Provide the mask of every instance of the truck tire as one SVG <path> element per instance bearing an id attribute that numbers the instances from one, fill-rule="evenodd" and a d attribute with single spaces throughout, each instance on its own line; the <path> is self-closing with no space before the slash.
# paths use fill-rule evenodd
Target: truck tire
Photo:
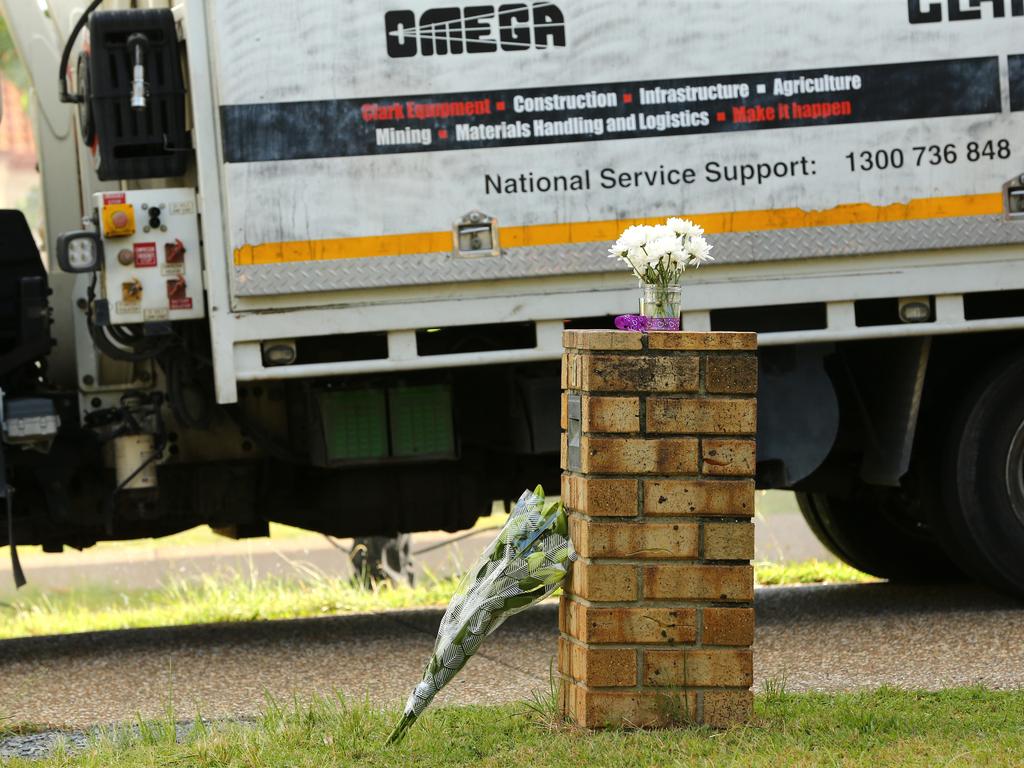
<path id="1" fill-rule="evenodd" d="M 939 497 L 933 507 L 934 527 L 950 557 L 968 574 L 999 589 L 1024 597 L 1024 357 L 1017 355 L 994 366 L 964 398 L 955 414 L 943 445 L 937 489 Z"/>
<path id="2" fill-rule="evenodd" d="M 799 507 L 810 528 L 825 547 L 845 563 L 865 573 L 892 581 L 919 582 L 947 579 L 957 574 L 951 572 L 952 565 L 926 529 L 916 524 L 905 512 L 906 501 L 902 498 L 899 490 L 859 484 L 848 497 L 819 493 L 796 493 Z"/>

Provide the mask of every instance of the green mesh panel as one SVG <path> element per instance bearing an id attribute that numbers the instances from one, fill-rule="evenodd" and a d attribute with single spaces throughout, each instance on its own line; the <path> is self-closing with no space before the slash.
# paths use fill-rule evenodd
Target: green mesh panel
<path id="1" fill-rule="evenodd" d="M 332 461 L 371 459 L 388 457 L 387 415 L 386 392 L 373 390 L 324 391 L 319 394 L 327 458 Z"/>
<path id="2" fill-rule="evenodd" d="M 452 401 L 450 388 L 445 385 L 433 385 L 390 389 L 391 429 L 392 455 L 396 457 L 431 456 L 452 456 L 455 452 L 455 444 L 452 414 Z"/>

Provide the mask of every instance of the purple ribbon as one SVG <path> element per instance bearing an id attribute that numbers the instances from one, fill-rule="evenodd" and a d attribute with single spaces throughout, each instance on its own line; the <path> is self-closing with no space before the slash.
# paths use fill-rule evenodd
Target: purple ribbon
<path id="1" fill-rule="evenodd" d="M 680 331 L 680 320 L 676 318 L 651 318 L 640 315 L 623 315 L 615 318 L 615 326 L 618 330 L 638 332 L 659 331 Z"/>

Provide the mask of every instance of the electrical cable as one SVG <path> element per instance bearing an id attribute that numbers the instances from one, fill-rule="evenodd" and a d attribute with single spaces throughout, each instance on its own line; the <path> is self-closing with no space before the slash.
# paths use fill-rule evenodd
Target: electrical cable
<path id="1" fill-rule="evenodd" d="M 105 329 L 92 322 L 92 317 L 87 317 L 87 324 L 91 339 L 102 353 L 115 360 L 126 362 L 144 362 L 155 358 L 167 350 L 173 343 L 173 337 L 162 337 L 162 341 L 155 345 L 147 347 L 139 351 L 129 351 L 121 348 L 105 334 Z"/>
<path id="2" fill-rule="evenodd" d="M 97 278 L 95 272 L 87 290 L 87 305 L 86 312 L 87 328 L 91 338 L 98 349 L 112 359 L 124 362 L 146 362 L 162 354 L 174 344 L 177 338 L 171 335 L 161 337 L 155 343 L 119 327 L 116 331 L 114 326 L 101 327 L 94 322 L 93 311 Z M 117 346 L 118 343 L 130 348 L 134 345 L 140 345 L 142 349 L 131 351 Z M 114 335 L 113 339 L 108 336 L 108 332 Z"/>
<path id="3" fill-rule="evenodd" d="M 347 556 L 351 556 L 354 551 L 354 548 L 346 548 L 339 543 L 335 538 L 327 534 L 323 534 L 324 537 L 330 545 Z"/>
<path id="4" fill-rule="evenodd" d="M 116 342 L 124 346 L 129 347 L 135 345 L 140 338 L 135 334 L 126 326 L 110 325 L 106 327 L 106 331 L 111 338 Z"/>
<path id="5" fill-rule="evenodd" d="M 13 499 L 14 488 L 8 483 L 7 476 L 6 458 L 3 446 L 0 444 L 0 493 L 6 509 L 7 533 L 7 541 L 10 551 L 11 566 L 16 588 L 20 588 L 27 583 L 22 568 L 18 555 L 15 534 Z"/>
<path id="6" fill-rule="evenodd" d="M 437 544 L 422 548 L 413 552 L 412 555 L 417 556 L 450 546 L 459 542 L 481 534 L 501 529 L 505 526 L 491 526 L 486 528 L 476 529 L 456 537 Z"/>
<path id="7" fill-rule="evenodd" d="M 11 565 L 16 587 L 19 589 L 27 583 L 20 561 L 15 540 L 15 533 L 13 503 L 11 496 L 11 488 L 7 486 L 5 494 L 5 502 L 7 518 L 7 535 L 10 552 Z M 1 481 L 6 483 L 6 480 Z"/>
<path id="8" fill-rule="evenodd" d="M 80 94 L 73 94 L 68 91 L 67 70 L 69 64 L 71 52 L 76 39 L 87 22 L 89 16 L 104 0 L 93 0 L 76 22 L 65 44 L 60 62 L 59 77 L 59 98 L 62 103 L 84 103 L 84 97 Z"/>
<path id="9" fill-rule="evenodd" d="M 124 490 L 137 476 L 158 459 L 162 455 L 165 444 L 158 444 L 154 449 L 153 453 L 134 470 L 114 491 L 114 495 Z"/>
<path id="10" fill-rule="evenodd" d="M 484 533 L 502 529 L 505 526 L 489 526 L 489 527 L 473 530 L 443 542 L 416 550 L 410 553 L 414 557 L 444 548 Z M 327 534 L 323 534 L 324 537 L 332 547 L 345 554 L 350 556 L 354 550 L 343 546 L 333 537 Z"/>

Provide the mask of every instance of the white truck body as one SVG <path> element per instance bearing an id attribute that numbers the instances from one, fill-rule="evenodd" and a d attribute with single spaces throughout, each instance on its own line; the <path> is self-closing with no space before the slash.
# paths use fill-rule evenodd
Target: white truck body
<path id="1" fill-rule="evenodd" d="M 307 2 L 298 14 L 289 3 L 217 1 L 185 3 L 184 34 L 208 41 L 189 48 L 197 149 L 218 167 L 199 165 L 205 205 L 220 201 L 221 215 L 204 216 L 209 283 L 224 294 L 212 302 L 220 399 L 231 401 L 235 381 L 488 362 L 487 357 L 422 361 L 408 333 L 422 327 L 537 320 L 538 349 L 499 354 L 502 359 L 554 358 L 560 353 L 559 324 L 565 317 L 623 313 L 633 309 L 634 285 L 604 250 L 626 224 L 684 214 L 706 227 L 719 263 L 687 281 L 684 326 L 709 329 L 709 309 L 822 301 L 829 305 L 829 327 L 799 332 L 802 341 L 1017 325 L 1020 320 L 965 322 L 957 297 L 965 292 L 1024 286 L 1023 224 L 1003 219 L 1003 184 L 1019 171 L 1024 104 L 1011 103 L 1011 91 L 1021 88 L 1017 49 L 1024 18 L 983 8 L 979 20 L 910 24 L 907 2 L 888 0 L 851 4 L 736 0 L 680 5 L 669 0 L 632 5 L 579 0 L 521 4 L 526 31 L 540 10 L 563 21 L 564 38 L 502 50 L 500 13 L 487 5 L 440 27 L 421 26 L 430 2 Z M 267 371 L 258 360 L 258 341 L 278 335 L 369 332 L 390 332 L 389 359 Z M 851 298 L 939 295 L 936 318 L 927 328 L 857 328 L 849 319 Z M 468 259 L 452 255 L 452 225 L 476 209 L 498 220 L 501 255 Z M 420 26 L 388 35 L 387 16 L 407 9 Z M 453 53 L 468 32 L 480 46 L 493 39 L 495 51 Z M 394 59 L 387 43 L 397 37 L 417 53 Z M 195 103 L 207 94 L 217 109 Z M 790 333 L 763 344 L 792 342 Z M 647 48 L 672 54 L 645 56 Z"/>

